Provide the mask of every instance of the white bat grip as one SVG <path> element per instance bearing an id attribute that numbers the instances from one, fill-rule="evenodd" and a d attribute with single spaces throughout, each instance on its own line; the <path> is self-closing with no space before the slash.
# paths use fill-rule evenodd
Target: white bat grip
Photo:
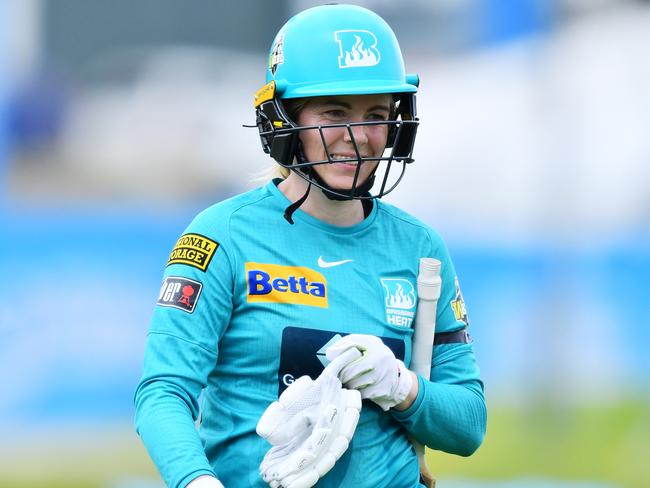
<path id="1" fill-rule="evenodd" d="M 435 329 L 437 302 L 439 298 L 441 289 L 441 280 L 440 276 L 441 262 L 433 258 L 421 258 L 417 282 L 418 302 L 413 335 L 412 348 L 411 370 L 429 380 Z"/>

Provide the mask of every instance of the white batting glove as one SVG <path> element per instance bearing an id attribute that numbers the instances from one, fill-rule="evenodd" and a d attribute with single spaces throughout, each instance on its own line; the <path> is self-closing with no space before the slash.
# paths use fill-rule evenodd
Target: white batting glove
<path id="1" fill-rule="evenodd" d="M 355 349 L 341 355 L 327 366 L 317 380 L 313 381 L 309 376 L 303 376 L 294 381 L 280 396 L 278 400 L 269 405 L 258 422 L 256 432 L 274 446 L 288 443 L 307 430 L 311 431 L 315 423 L 315 419 L 320 415 L 319 407 L 323 399 L 327 399 L 327 394 L 323 391 L 342 387 L 338 378 L 341 369 L 351 362 L 361 357 L 361 353 Z M 336 381 L 332 384 L 333 377 Z"/>
<path id="2" fill-rule="evenodd" d="M 320 383 L 315 383 L 310 377 L 305 375 L 294 381 L 281 395 L 278 400 L 269 405 L 258 422 L 256 429 L 257 434 L 265 439 L 272 445 L 283 445 L 312 430 L 322 394 L 322 388 Z"/>
<path id="3" fill-rule="evenodd" d="M 301 377 L 295 382 L 267 409 L 258 423 L 257 433 L 274 444 L 265 456 L 260 466 L 260 475 L 273 488 L 309 488 L 328 472 L 347 449 L 357 424 L 361 407 L 361 397 L 357 391 L 343 389 L 337 375 L 343 366 L 361 355 L 357 351 L 340 356 L 339 360 L 329 365 L 314 382 L 307 376 Z M 283 421 L 287 427 L 282 429 Z"/>
<path id="4" fill-rule="evenodd" d="M 271 448 L 260 465 L 260 473 L 263 479 L 273 488 L 307 488 L 311 487 L 334 466 L 335 462 L 341 457 L 348 447 L 358 421 L 361 402 L 358 392 L 351 390 L 340 389 L 341 397 L 336 403 L 330 403 L 326 405 L 317 420 L 312 431 L 305 431 L 309 434 L 305 439 L 304 434 L 289 443 Z"/>
<path id="5" fill-rule="evenodd" d="M 216 478 L 212 476 L 208 475 L 203 475 L 196 478 L 189 483 L 185 488 L 224 488 L 224 485 Z"/>
<path id="6" fill-rule="evenodd" d="M 326 350 L 327 359 L 334 360 L 352 348 L 361 351 L 362 357 L 345 365 L 339 375 L 342 384 L 347 388 L 359 390 L 363 399 L 370 399 L 385 411 L 403 402 L 407 397 L 411 389 L 413 382 L 412 376 L 402 361 L 396 358 L 392 351 L 378 337 L 362 334 L 351 334 L 344 337 L 335 343 Z"/>

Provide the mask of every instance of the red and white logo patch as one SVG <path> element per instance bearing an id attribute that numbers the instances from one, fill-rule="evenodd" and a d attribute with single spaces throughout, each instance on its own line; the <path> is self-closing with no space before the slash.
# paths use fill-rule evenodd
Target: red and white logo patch
<path id="1" fill-rule="evenodd" d="M 157 304 L 161 306 L 171 307 L 180 309 L 189 313 L 193 312 L 200 295 L 202 288 L 202 283 L 186 278 L 171 276 L 164 280 L 161 288 Z"/>

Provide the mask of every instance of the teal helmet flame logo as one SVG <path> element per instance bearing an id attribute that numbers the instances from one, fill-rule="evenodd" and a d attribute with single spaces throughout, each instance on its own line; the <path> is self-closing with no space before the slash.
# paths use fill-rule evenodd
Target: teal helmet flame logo
<path id="1" fill-rule="evenodd" d="M 339 45 L 340 54 L 338 60 L 339 68 L 345 68 L 368 67 L 377 65 L 382 57 L 377 47 L 377 37 L 372 32 L 365 30 L 344 30 L 342 31 L 336 31 L 334 34 L 336 40 Z"/>

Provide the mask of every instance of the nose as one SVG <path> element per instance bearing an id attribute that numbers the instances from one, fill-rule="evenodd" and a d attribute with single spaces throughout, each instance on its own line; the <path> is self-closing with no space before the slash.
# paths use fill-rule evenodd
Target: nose
<path id="1" fill-rule="evenodd" d="M 352 138 L 353 136 L 357 146 L 362 146 L 368 143 L 368 138 L 367 131 L 368 127 L 363 125 L 353 126 L 346 127 L 344 135 L 344 142 L 352 144 Z"/>

